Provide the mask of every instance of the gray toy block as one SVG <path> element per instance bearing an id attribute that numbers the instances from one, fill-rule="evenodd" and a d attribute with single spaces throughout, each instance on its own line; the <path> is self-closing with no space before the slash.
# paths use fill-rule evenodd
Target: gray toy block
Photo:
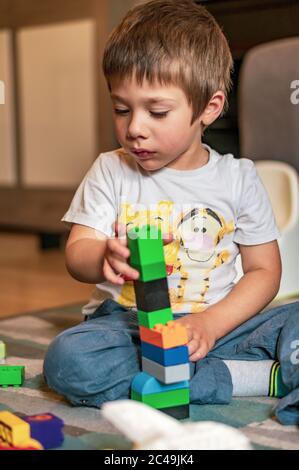
<path id="1" fill-rule="evenodd" d="M 156 378 L 161 382 L 166 384 L 170 384 L 187 380 L 190 380 L 190 366 L 189 362 L 184 364 L 177 365 L 171 366 L 164 366 L 159 364 L 144 357 L 142 357 L 142 370 L 150 375 L 154 376 Z"/>

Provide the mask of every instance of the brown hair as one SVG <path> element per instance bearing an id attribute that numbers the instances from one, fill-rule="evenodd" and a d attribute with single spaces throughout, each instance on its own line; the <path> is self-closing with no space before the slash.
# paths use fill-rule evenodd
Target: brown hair
<path id="1" fill-rule="evenodd" d="M 151 84 L 156 80 L 163 85 L 171 84 L 181 87 L 185 94 L 187 99 L 193 110 L 192 123 L 201 115 L 216 90 L 222 90 L 225 94 L 226 98 L 231 85 L 231 72 L 233 64 L 231 53 L 226 39 L 221 29 L 212 15 L 202 6 L 196 4 L 191 0 L 152 0 L 144 4 L 139 5 L 129 11 L 118 26 L 112 31 L 105 48 L 103 60 L 103 71 L 110 90 L 109 77 L 116 75 L 129 78 L 135 73 L 137 82 L 141 85 L 145 77 Z"/>

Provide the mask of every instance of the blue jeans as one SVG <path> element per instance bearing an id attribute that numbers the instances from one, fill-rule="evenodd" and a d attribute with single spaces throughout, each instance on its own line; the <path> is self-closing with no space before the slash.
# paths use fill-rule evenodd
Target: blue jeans
<path id="1" fill-rule="evenodd" d="M 131 381 L 141 369 L 140 343 L 136 311 L 125 308 L 111 299 L 106 299 L 86 321 L 59 334 L 49 346 L 44 363 L 44 376 L 48 386 L 64 396 L 74 405 L 96 407 L 107 401 L 129 398 Z M 207 403 L 228 404 L 232 397 L 232 383 L 229 371 L 222 359 L 250 360 L 274 359 L 280 361 L 283 381 L 289 391 L 288 395 L 280 400 L 276 410 L 277 417 L 286 424 L 299 423 L 299 301 L 265 311 L 255 316 L 219 340 L 204 359 L 191 364 L 190 397 L 191 403 L 202 404 Z M 174 315 L 175 320 L 183 315 Z M 294 349 L 297 345 L 298 355 Z"/>

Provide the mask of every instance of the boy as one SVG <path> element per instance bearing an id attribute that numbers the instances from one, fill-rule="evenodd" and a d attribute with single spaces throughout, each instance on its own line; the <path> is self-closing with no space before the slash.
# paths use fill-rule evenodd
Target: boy
<path id="1" fill-rule="evenodd" d="M 281 264 L 277 240 L 279 235 L 267 195 L 257 175 L 253 162 L 247 159 L 237 159 L 230 155 L 222 156 L 202 142 L 203 131 L 221 115 L 225 107 L 230 84 L 232 59 L 227 42 L 220 28 L 207 10 L 191 1 L 155 0 L 136 7 L 130 11 L 108 39 L 103 60 L 103 69 L 111 96 L 116 134 L 122 149 L 100 155 L 82 182 L 63 221 L 72 224 L 66 248 L 66 263 L 71 276 L 83 282 L 97 284 L 96 292 L 88 305 L 82 309 L 87 321 L 60 334 L 50 346 L 45 361 L 44 372 L 48 385 L 64 395 L 75 405 L 99 406 L 105 401 L 128 397 L 131 381 L 140 368 L 140 347 L 132 280 L 138 278 L 138 273 L 128 265 L 129 252 L 126 242 L 126 230 L 147 223 L 159 225 L 163 233 L 171 307 L 176 319 L 187 327 L 189 336 L 189 354 L 192 367 L 191 401 L 200 402 L 228 402 L 232 393 L 233 368 L 218 359 L 212 369 L 208 357 L 230 359 L 236 351 L 237 331 L 244 335 L 238 328 L 266 307 L 279 291 Z M 234 285 L 236 271 L 234 266 L 237 254 L 241 253 L 244 276 Z M 203 369 L 206 383 L 214 374 L 219 381 L 212 390 L 203 386 L 202 375 Z M 255 358 L 246 352 L 237 359 L 269 359 L 269 354 Z M 286 311 L 282 308 L 270 311 L 266 320 Z M 298 312 L 298 303 L 287 309 Z"/>

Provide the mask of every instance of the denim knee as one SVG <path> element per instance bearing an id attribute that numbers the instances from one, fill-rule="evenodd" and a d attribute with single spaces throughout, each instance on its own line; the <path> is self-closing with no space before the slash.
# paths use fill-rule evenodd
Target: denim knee
<path id="1" fill-rule="evenodd" d="M 65 331 L 56 337 L 49 347 L 44 360 L 44 377 L 49 387 L 67 398 L 73 405 L 98 407 L 106 401 L 128 398 L 133 377 L 140 371 L 140 355 L 138 347 L 134 345 L 130 334 L 126 331 L 110 329 L 102 325 L 95 325 L 93 321 L 89 321 Z"/>

